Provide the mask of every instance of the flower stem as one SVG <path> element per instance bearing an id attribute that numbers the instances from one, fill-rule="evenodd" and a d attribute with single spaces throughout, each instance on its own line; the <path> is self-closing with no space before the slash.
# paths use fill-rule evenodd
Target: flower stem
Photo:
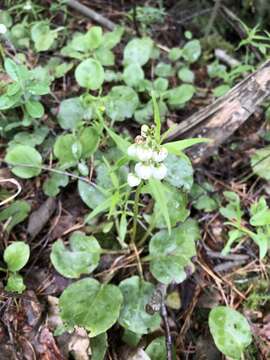
<path id="1" fill-rule="evenodd" d="M 138 213 L 139 204 L 139 200 L 141 189 L 141 183 L 137 188 L 136 190 L 134 204 L 133 212 L 134 214 L 134 218 L 132 231 L 131 240 L 132 243 L 135 243 L 137 231 Z"/>

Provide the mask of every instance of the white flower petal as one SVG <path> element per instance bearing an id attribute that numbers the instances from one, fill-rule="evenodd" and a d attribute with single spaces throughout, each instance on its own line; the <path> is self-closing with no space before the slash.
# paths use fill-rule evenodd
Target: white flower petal
<path id="1" fill-rule="evenodd" d="M 150 165 L 146 165 L 142 163 L 137 163 L 135 166 L 135 171 L 138 177 L 142 179 L 147 180 L 152 176 L 152 166 Z"/>
<path id="2" fill-rule="evenodd" d="M 165 160 L 165 159 L 168 155 L 168 150 L 164 147 L 162 147 L 158 150 L 153 152 L 153 153 L 152 157 L 155 162 L 161 162 Z"/>
<path id="3" fill-rule="evenodd" d="M 141 179 L 136 175 L 132 173 L 129 173 L 128 176 L 127 180 L 130 187 L 135 187 L 139 185 L 141 181 Z"/>
<path id="4" fill-rule="evenodd" d="M 138 145 L 134 144 L 133 144 L 129 146 L 127 152 L 129 156 L 133 157 L 137 157 L 137 155 Z"/>
<path id="5" fill-rule="evenodd" d="M 5 34 L 7 32 L 7 28 L 4 24 L 0 24 L 0 34 Z"/>
<path id="6" fill-rule="evenodd" d="M 167 174 L 167 167 L 163 164 L 159 164 L 155 166 L 152 166 L 152 176 L 156 179 L 161 180 L 165 178 Z"/>
<path id="7" fill-rule="evenodd" d="M 151 159 L 152 157 L 153 151 L 148 146 L 142 145 L 140 146 L 138 146 L 137 152 L 137 156 L 139 160 L 145 162 Z"/>

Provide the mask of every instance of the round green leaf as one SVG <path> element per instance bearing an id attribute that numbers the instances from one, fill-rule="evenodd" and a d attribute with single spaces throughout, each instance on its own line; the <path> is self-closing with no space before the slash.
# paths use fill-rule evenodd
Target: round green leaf
<path id="1" fill-rule="evenodd" d="M 146 350 L 145 350 L 147 355 L 149 356 L 151 360 L 167 360 L 166 340 L 165 337 L 162 336 L 155 339 L 147 346 Z M 173 350 L 173 358 L 174 360 L 176 359 L 175 350 L 174 348 Z"/>
<path id="2" fill-rule="evenodd" d="M 192 83 L 194 82 L 194 74 L 188 67 L 184 67 L 179 70 L 177 76 L 178 74 L 179 79 L 183 81 L 183 82 Z"/>
<path id="3" fill-rule="evenodd" d="M 152 284 L 141 279 L 137 276 L 134 276 L 122 281 L 119 285 L 119 287 L 123 294 L 124 300 L 121 311 L 119 319 L 119 323 L 125 328 L 135 333 L 146 334 L 158 328 L 160 324 L 161 319 L 159 314 L 149 315 L 145 310 L 146 305 L 150 302 L 152 296 L 154 291 L 154 287 Z"/>
<path id="4" fill-rule="evenodd" d="M 116 285 L 104 285 L 93 279 L 87 278 L 76 282 L 65 289 L 60 298 L 59 304 L 60 308 L 60 314 L 63 321 L 67 326 L 72 328 L 77 325 L 86 328 L 90 333 L 90 337 L 94 337 L 108 330 L 118 319 L 123 299 L 122 293 Z"/>
<path id="5" fill-rule="evenodd" d="M 38 101 L 34 100 L 28 100 L 25 104 L 26 110 L 29 115 L 34 118 L 41 118 L 44 114 L 44 108 L 42 104 Z"/>
<path id="6" fill-rule="evenodd" d="M 150 257 L 150 270 L 154 277 L 159 281 L 166 284 L 173 282 L 180 283 L 186 278 L 186 274 L 184 268 L 191 263 L 191 257 L 196 255 L 195 242 L 199 237 L 199 230 L 196 222 L 191 220 L 190 219 L 176 228 L 172 229 L 170 236 L 167 230 L 161 230 L 152 237 L 149 247 Z"/>
<path id="7" fill-rule="evenodd" d="M 85 35 L 85 41 L 89 50 L 93 50 L 98 48 L 101 45 L 102 41 L 102 28 L 98 26 L 92 26 Z"/>
<path id="8" fill-rule="evenodd" d="M 8 278 L 7 285 L 5 286 L 5 290 L 11 292 L 16 292 L 20 294 L 26 289 L 26 288 L 23 281 L 23 277 L 19 274 L 15 273 L 11 273 Z"/>
<path id="9" fill-rule="evenodd" d="M 270 180 L 270 146 L 267 146 L 263 148 L 255 151 L 251 158 L 251 166 L 254 173 L 259 176 L 266 180 Z"/>
<path id="10" fill-rule="evenodd" d="M 33 177 L 39 175 L 41 171 L 42 160 L 41 156 L 38 151 L 31 147 L 27 145 L 17 145 L 11 148 L 13 149 L 8 150 L 5 160 L 7 163 L 13 166 L 11 171 L 17 176 L 25 179 Z M 24 165 L 26 166 L 20 166 L 20 164 Z"/>
<path id="11" fill-rule="evenodd" d="M 57 36 L 57 32 L 50 30 L 50 29 L 49 25 L 45 22 L 40 21 L 33 26 L 31 30 L 31 37 L 34 42 L 36 51 L 40 52 L 48 50 L 53 44 L 53 43 Z"/>
<path id="12" fill-rule="evenodd" d="M 97 266 L 99 262 L 100 258 L 101 249 L 99 244 L 94 236 L 87 236 L 83 233 L 78 231 L 72 234 L 69 240 L 70 250 L 66 248 L 62 240 L 58 240 L 53 244 L 51 253 L 50 258 L 56 270 L 62 275 L 68 278 L 78 278 L 82 274 L 88 274 L 92 272 Z"/>
<path id="13" fill-rule="evenodd" d="M 111 90 L 107 97 L 106 102 L 106 112 L 109 117 L 114 121 L 123 121 L 127 118 L 131 118 L 139 104 L 139 99 L 137 94 L 132 88 L 125 86 L 114 86 Z"/>
<path id="14" fill-rule="evenodd" d="M 75 76 L 76 80 L 80 86 L 91 90 L 96 90 L 100 88 L 104 81 L 105 76 L 103 67 L 102 66 L 98 61 L 90 58 L 83 61 L 78 65 L 75 71 Z"/>
<path id="15" fill-rule="evenodd" d="M 250 344 L 252 340 L 251 331 L 249 324 L 245 317 L 237 311 L 229 307 L 223 306 L 218 306 L 211 310 L 209 317 L 209 323 L 210 331 L 214 339 L 215 343 L 217 347 L 222 353 L 231 358 L 237 360 L 242 359 L 242 355 L 246 347 Z"/>
<path id="16" fill-rule="evenodd" d="M 171 226 L 173 227 L 179 222 L 185 221 L 189 214 L 189 210 L 186 208 L 187 204 L 187 198 L 186 194 L 171 186 L 166 186 L 167 191 L 166 192 L 166 199 L 167 205 Z M 157 202 L 155 202 L 154 210 L 153 215 L 155 219 L 155 223 L 157 228 L 166 228 L 167 226 L 162 213 L 161 205 Z"/>
<path id="17" fill-rule="evenodd" d="M 182 54 L 181 54 L 184 59 L 190 63 L 193 63 L 197 61 L 201 54 L 201 48 L 199 40 L 195 39 L 196 40 L 192 40 L 185 44 L 185 45 L 182 50 Z"/>
<path id="18" fill-rule="evenodd" d="M 79 182 L 78 180 L 78 189 L 80 196 L 83 201 L 90 209 L 94 209 L 100 205 L 106 200 L 106 196 L 96 187 L 92 185 L 80 180 Z"/>
<path id="19" fill-rule="evenodd" d="M 166 92 L 165 96 L 168 101 L 169 105 L 174 106 L 179 106 L 184 104 L 192 98 L 195 92 L 195 89 L 193 85 L 188 84 L 184 84 L 172 89 L 171 89 Z"/>
<path id="20" fill-rule="evenodd" d="M 182 188 L 189 191 L 191 188 L 193 184 L 193 170 L 192 165 L 190 161 L 187 157 L 179 157 L 173 154 L 169 154 L 167 158 L 165 159 L 164 164 L 166 165 L 167 169 L 166 181 L 170 183 L 171 185 L 175 187 Z"/>
<path id="21" fill-rule="evenodd" d="M 72 151 L 72 147 L 75 142 L 76 144 L 76 139 L 74 135 L 70 134 L 64 134 L 66 135 L 62 135 L 58 136 L 56 141 L 54 145 L 54 153 L 56 157 L 60 162 L 62 164 L 67 164 L 72 165 L 76 163 L 76 159 Z"/>
<path id="22" fill-rule="evenodd" d="M 174 70 L 171 64 L 166 64 L 168 63 L 159 62 L 161 63 L 158 63 L 155 69 L 155 73 L 157 76 L 165 78 L 168 77 L 172 76 L 174 74 Z"/>
<path id="23" fill-rule="evenodd" d="M 66 99 L 61 102 L 58 116 L 58 120 L 60 125 L 63 129 L 75 129 L 79 123 L 80 123 L 83 118 L 85 110 L 84 109 L 82 105 L 79 97 L 75 97 L 75 98 Z"/>
<path id="24" fill-rule="evenodd" d="M 80 136 L 80 142 L 82 146 L 82 157 L 87 158 L 91 156 L 97 150 L 100 138 L 100 136 L 97 130 L 93 127 L 87 127 L 85 128 L 84 128 Z"/>
<path id="25" fill-rule="evenodd" d="M 29 259 L 30 255 L 30 250 L 29 245 L 23 242 L 19 241 L 15 242 L 14 242 L 5 249 L 4 254 L 4 260 L 6 263 L 10 271 L 15 272 L 20 270 L 25 266 Z"/>
<path id="26" fill-rule="evenodd" d="M 140 81 L 144 79 L 144 73 L 142 69 L 139 64 L 133 63 L 131 64 L 129 64 L 124 70 L 123 75 L 123 79 L 126 84 L 131 87 L 136 87 L 140 82 Z"/>
<path id="27" fill-rule="evenodd" d="M 146 37 L 141 39 L 137 38 L 134 39 L 129 42 L 126 46 L 124 50 L 124 63 L 127 64 L 135 63 L 141 66 L 145 65 L 148 61 L 150 58 L 152 52 L 153 46 L 153 42 L 150 38 L 146 38 Z"/>

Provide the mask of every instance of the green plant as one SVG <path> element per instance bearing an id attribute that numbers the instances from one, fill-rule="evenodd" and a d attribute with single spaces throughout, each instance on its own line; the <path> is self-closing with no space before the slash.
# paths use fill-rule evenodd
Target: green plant
<path id="1" fill-rule="evenodd" d="M 14 242 L 5 249 L 3 256 L 5 262 L 7 266 L 7 270 L 2 268 L 0 268 L 1 271 L 7 272 L 7 283 L 5 289 L 12 292 L 22 293 L 25 289 L 25 284 L 24 286 L 23 278 L 18 272 L 25 266 L 29 259 L 30 255 L 30 250 L 29 245 L 24 243 L 24 242 L 18 241 Z"/>
<path id="2" fill-rule="evenodd" d="M 211 310 L 209 317 L 209 323 L 210 331 L 214 339 L 216 345 L 221 352 L 233 360 L 237 360 L 244 359 L 244 351 L 247 346 L 251 344 L 252 339 L 251 330 L 247 320 L 242 314 L 235 310 L 229 307 L 223 306 L 218 306 Z"/>
<path id="3" fill-rule="evenodd" d="M 250 215 L 249 222 L 249 226 L 244 220 L 239 197 L 236 193 L 230 192 L 225 192 L 224 194 L 228 202 L 227 206 L 220 209 L 221 214 L 231 221 L 224 223 L 234 228 L 228 232 L 229 238 L 227 244 L 223 250 L 223 254 L 227 254 L 230 250 L 232 245 L 236 240 L 240 240 L 244 237 L 250 238 L 259 246 L 259 255 L 260 259 L 264 258 L 269 248 L 270 220 L 270 210 L 263 196 L 259 200 L 252 204 L 249 210 Z"/>

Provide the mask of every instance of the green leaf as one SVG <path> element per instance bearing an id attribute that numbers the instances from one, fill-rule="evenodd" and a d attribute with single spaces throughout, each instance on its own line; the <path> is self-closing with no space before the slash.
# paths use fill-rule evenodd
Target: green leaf
<path id="1" fill-rule="evenodd" d="M 184 67 L 180 69 L 177 74 L 178 78 L 184 82 L 191 83 L 193 83 L 195 78 L 194 74 L 188 67 Z"/>
<path id="2" fill-rule="evenodd" d="M 166 64 L 168 63 L 159 62 L 161 63 L 158 63 L 155 69 L 155 75 L 159 76 L 164 78 L 169 77 L 174 75 L 174 70 L 171 64 Z"/>
<path id="3" fill-rule="evenodd" d="M 104 47 L 101 47 L 95 51 L 95 56 L 98 61 L 104 66 L 113 66 L 115 63 L 115 57 L 114 53 L 110 50 Z"/>
<path id="4" fill-rule="evenodd" d="M 79 231 L 72 233 L 69 239 L 70 250 L 66 248 L 62 240 L 60 239 L 55 242 L 52 247 L 52 251 L 50 257 L 52 263 L 57 271 L 62 275 L 68 278 L 79 278 L 83 274 L 88 274 L 92 272 L 98 265 L 100 258 L 101 249 L 99 244 L 94 236 L 87 236 L 83 233 Z"/>
<path id="5" fill-rule="evenodd" d="M 123 74 L 123 79 L 126 84 L 127 85 L 131 87 L 135 87 L 139 85 L 140 81 L 142 81 L 144 78 L 144 73 L 141 67 L 136 63 L 132 63 L 125 67 Z"/>
<path id="6" fill-rule="evenodd" d="M 164 189 L 166 185 L 166 194 L 165 199 L 167 206 L 170 221 L 172 228 L 179 222 L 185 221 L 189 214 L 189 210 L 186 208 L 187 204 L 187 198 L 186 194 L 171 186 L 164 184 Z M 163 210 L 160 203 L 156 202 L 154 208 L 153 215 L 155 222 L 157 228 L 162 228 L 166 227 L 166 223 L 162 214 Z"/>
<path id="7" fill-rule="evenodd" d="M 60 126 L 64 129 L 72 129 L 72 130 L 76 128 L 82 120 L 85 112 L 85 110 L 83 106 L 79 97 L 75 97 L 75 98 L 66 99 L 61 102 L 59 110 L 58 119 Z"/>
<path id="8" fill-rule="evenodd" d="M 34 118 L 41 118 L 44 114 L 44 108 L 42 104 L 38 101 L 34 100 L 28 100 L 25 104 L 26 110 L 29 115 Z"/>
<path id="9" fill-rule="evenodd" d="M 20 294 L 23 293 L 23 292 L 26 288 L 23 281 L 23 277 L 19 274 L 14 273 L 10 273 L 8 279 L 6 287 L 5 285 L 5 290 L 9 292 L 16 292 Z"/>
<path id="10" fill-rule="evenodd" d="M 81 62 L 77 67 L 75 71 L 75 76 L 76 80 L 80 86 L 91 90 L 96 90 L 100 88 L 104 81 L 105 77 L 104 70 L 102 66 L 98 61 L 91 58 L 90 58 Z"/>
<path id="11" fill-rule="evenodd" d="M 91 352 L 92 352 L 91 356 L 91 360 L 104 360 L 107 350 L 108 346 L 107 335 L 107 333 L 103 333 L 91 339 Z"/>
<path id="12" fill-rule="evenodd" d="M 88 127 L 84 128 L 79 138 L 81 146 L 82 146 L 82 157 L 84 158 L 88 158 L 92 155 L 94 154 L 98 147 L 100 139 L 100 135 L 96 128 L 92 127 Z"/>
<path id="13" fill-rule="evenodd" d="M 116 26 L 114 30 L 110 32 L 106 32 L 103 36 L 102 46 L 103 46 L 108 49 L 112 49 L 114 47 L 119 43 L 120 43 L 122 36 L 124 32 L 124 28 L 119 26 Z"/>
<path id="14" fill-rule="evenodd" d="M 166 344 L 166 340 L 164 336 L 154 339 L 149 345 L 148 345 L 145 351 L 150 358 L 152 360 L 167 360 L 167 353 Z M 173 360 L 177 359 L 176 358 L 175 351 L 173 351 Z"/>
<path id="15" fill-rule="evenodd" d="M 102 32 L 102 28 L 98 26 L 92 26 L 85 35 L 85 39 L 87 46 L 88 50 L 92 50 L 96 49 L 101 45 L 103 36 Z"/>
<path id="16" fill-rule="evenodd" d="M 240 360 L 246 347 L 251 343 L 252 339 L 250 326 L 244 316 L 237 311 L 229 307 L 223 306 L 218 306 L 211 310 L 209 317 L 209 323 L 210 331 L 214 339 L 215 343 L 217 347 L 222 353 L 231 358 L 235 360 Z"/>
<path id="17" fill-rule="evenodd" d="M 15 201 L 5 209 L 3 209 L 0 213 L 0 222 L 2 222 L 6 220 L 8 220 L 8 224 L 6 227 L 6 232 L 10 232 L 14 226 L 23 221 L 27 218 L 29 213 L 31 209 L 31 207 L 26 201 L 22 200 L 18 200 L 16 201 Z"/>
<path id="18" fill-rule="evenodd" d="M 196 40 L 192 40 L 185 44 L 185 45 L 182 50 L 182 56 L 187 62 L 192 63 L 196 62 L 200 56 L 201 54 L 201 48 L 199 40 L 195 39 Z"/>
<path id="19" fill-rule="evenodd" d="M 196 138 L 194 139 L 190 138 L 192 139 L 187 139 L 171 142 L 163 144 L 163 146 L 167 149 L 169 153 L 177 155 L 181 155 L 181 152 L 185 149 L 197 144 L 204 143 L 211 141 L 210 139 L 206 138 Z"/>
<path id="20" fill-rule="evenodd" d="M 6 155 L 5 160 L 9 165 L 12 165 L 12 172 L 17 176 L 25 179 L 34 177 L 39 175 L 41 171 L 42 160 L 41 156 L 38 151 L 31 147 L 27 145 L 18 145 L 7 151 Z M 24 165 L 26 166 L 20 166 L 20 164 Z"/>
<path id="21" fill-rule="evenodd" d="M 194 86 L 189 84 L 184 84 L 172 89 L 171 89 L 166 92 L 165 97 L 167 100 L 170 106 L 175 106 L 177 107 L 184 104 L 190 100 L 193 96 L 196 90 Z"/>
<path id="22" fill-rule="evenodd" d="M 121 136 L 117 134 L 111 129 L 106 126 L 105 125 L 106 131 L 107 131 L 109 135 L 115 143 L 115 144 L 118 148 L 120 150 L 125 154 L 127 154 L 127 151 L 128 147 L 132 144 L 127 140 L 125 139 Z"/>
<path id="23" fill-rule="evenodd" d="M 78 182 L 78 189 L 80 196 L 83 201 L 90 209 L 94 209 L 98 207 L 100 205 L 106 200 L 106 196 L 99 188 L 80 180 Z"/>
<path id="24" fill-rule="evenodd" d="M 56 31 L 52 31 L 47 23 L 43 21 L 40 21 L 33 26 L 31 30 L 31 37 L 34 42 L 35 47 L 36 51 L 40 52 L 43 51 L 47 51 L 52 46 L 54 41 L 57 37 L 57 33 Z"/>
<path id="25" fill-rule="evenodd" d="M 38 145 L 41 145 L 45 139 L 49 132 L 49 131 L 48 127 L 44 126 L 39 126 L 41 127 L 36 128 L 33 132 L 29 131 L 18 132 L 8 144 L 8 147 L 11 148 L 17 145 L 27 145 L 33 147 L 33 148 Z"/>
<path id="26" fill-rule="evenodd" d="M 114 121 L 123 121 L 127 118 L 131 118 L 139 104 L 139 99 L 137 94 L 132 88 L 125 86 L 114 86 L 111 90 L 106 98 L 106 103 L 105 103 L 107 115 Z"/>
<path id="27" fill-rule="evenodd" d="M 226 84 L 221 84 L 223 85 L 218 86 L 213 89 L 213 95 L 216 97 L 220 97 L 226 94 L 230 89 L 231 88 L 230 85 Z"/>
<path id="28" fill-rule="evenodd" d="M 171 49 L 168 56 L 169 60 L 170 60 L 174 62 L 180 59 L 182 55 L 182 49 L 181 49 L 177 47 Z"/>
<path id="29" fill-rule="evenodd" d="M 60 298 L 59 304 L 60 308 L 60 314 L 63 321 L 68 327 L 80 326 L 83 327 L 90 332 L 90 338 L 94 337 L 107 331 L 118 319 L 123 299 L 122 293 L 116 285 L 104 285 L 93 279 L 87 278 L 76 282 L 65 289 Z"/>
<path id="30" fill-rule="evenodd" d="M 152 95 L 153 111 L 154 115 L 155 129 L 155 138 L 158 144 L 159 142 L 160 144 L 161 121 L 159 109 L 159 107 L 154 94 L 152 91 Z"/>
<path id="31" fill-rule="evenodd" d="M 150 315 L 146 312 L 145 307 L 150 301 L 152 296 L 155 289 L 152 284 L 141 279 L 137 276 L 133 276 L 123 281 L 119 284 L 119 288 L 123 295 L 124 299 L 119 319 L 119 323 L 125 328 L 135 333 L 142 334 L 146 334 L 158 328 L 160 324 L 161 320 L 159 314 Z"/>
<path id="32" fill-rule="evenodd" d="M 253 226 L 261 226 L 270 225 L 270 210 L 268 206 L 264 197 L 261 197 L 258 202 L 255 203 L 251 205 L 251 209 L 250 210 L 251 214 L 250 223 Z"/>
<path id="33" fill-rule="evenodd" d="M 165 180 L 173 186 L 178 188 L 182 188 L 185 190 L 189 191 L 193 184 L 193 170 L 192 165 L 190 161 L 187 157 L 182 155 L 181 157 L 171 154 L 169 154 L 165 160 L 164 163 L 167 168 L 167 174 Z"/>
<path id="34" fill-rule="evenodd" d="M 3 257 L 4 257 L 4 260 L 7 265 L 9 270 L 13 272 L 19 271 L 20 270 L 25 266 L 29 259 L 30 255 L 30 249 L 29 245 L 21 241 L 17 241 L 15 242 L 14 242 L 5 249 Z"/>
<path id="35" fill-rule="evenodd" d="M 162 230 L 155 234 L 152 238 L 149 245 L 150 259 L 150 270 L 154 277 L 159 281 L 166 284 L 169 284 L 173 282 L 180 283 L 185 280 L 186 276 L 184 268 L 191 263 L 191 257 L 196 255 L 195 241 L 199 239 L 199 231 L 197 223 L 191 220 L 190 219 L 176 228 L 171 230 L 171 234 L 166 230 Z"/>
<path id="36" fill-rule="evenodd" d="M 156 179 L 152 178 L 149 179 L 149 184 L 152 195 L 157 203 L 162 213 L 162 215 L 164 219 L 169 232 L 170 234 L 171 230 L 171 225 L 169 213 L 166 198 L 166 189 L 165 185 L 162 184 L 162 182 Z"/>
<path id="37" fill-rule="evenodd" d="M 43 183 L 43 187 L 42 187 L 45 194 L 50 197 L 55 197 L 60 191 L 60 187 L 64 187 L 68 184 L 69 180 L 69 178 L 67 175 L 55 173 L 52 173 L 50 177 L 44 181 L 46 182 Z"/>
<path id="38" fill-rule="evenodd" d="M 261 149 L 255 151 L 255 152 L 251 157 L 251 164 L 253 172 L 257 175 L 266 180 L 270 180 L 270 146 L 268 146 Z"/>
<path id="39" fill-rule="evenodd" d="M 240 224 L 243 213 L 241 209 L 240 199 L 238 195 L 237 194 L 233 192 L 225 191 L 223 194 L 228 202 L 230 202 L 225 206 L 227 207 L 221 207 L 220 209 L 220 213 L 225 217 L 230 220 L 237 220 L 238 224 L 239 222 Z"/>
<path id="40" fill-rule="evenodd" d="M 62 135 L 58 136 L 56 141 L 54 145 L 54 154 L 59 161 L 61 165 L 66 165 L 71 166 L 75 164 L 77 159 L 75 157 L 72 151 L 72 147 L 75 142 L 76 144 L 76 139 L 74 135 L 70 134 L 64 134 L 66 135 Z"/>
<path id="41" fill-rule="evenodd" d="M 126 46 L 124 50 L 124 62 L 127 66 L 127 64 L 135 63 L 141 66 L 145 65 L 148 61 L 150 58 L 152 52 L 153 46 L 153 41 L 149 38 L 145 37 L 140 39 L 138 38 L 132 39 Z"/>
<path id="42" fill-rule="evenodd" d="M 256 243 L 259 248 L 259 257 L 261 261 L 266 255 L 269 247 L 269 229 L 268 231 L 264 231 L 264 229 L 259 228 L 256 234 L 251 234 L 251 237 L 255 243 Z"/>

